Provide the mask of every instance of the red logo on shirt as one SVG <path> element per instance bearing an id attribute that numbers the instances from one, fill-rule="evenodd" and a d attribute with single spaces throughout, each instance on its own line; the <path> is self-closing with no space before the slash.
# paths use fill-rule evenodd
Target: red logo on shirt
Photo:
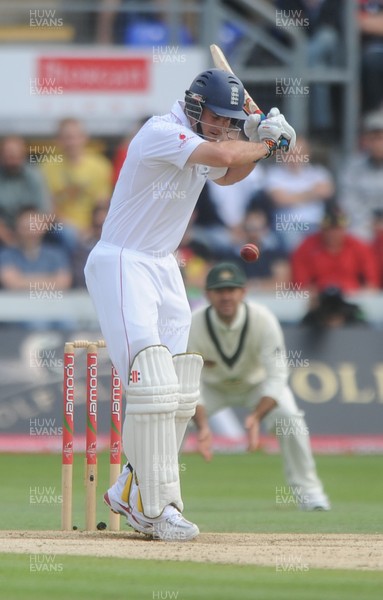
<path id="1" fill-rule="evenodd" d="M 183 133 L 179 133 L 178 136 L 179 139 L 181 143 L 179 144 L 179 148 L 182 148 L 188 140 L 192 138 L 192 136 L 188 137 L 187 136 L 187 135 Z"/>

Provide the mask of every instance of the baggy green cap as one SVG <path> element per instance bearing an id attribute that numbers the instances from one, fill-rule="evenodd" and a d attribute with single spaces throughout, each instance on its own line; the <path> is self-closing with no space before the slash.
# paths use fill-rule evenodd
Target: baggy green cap
<path id="1" fill-rule="evenodd" d="M 226 288 L 224 287 L 243 288 L 246 286 L 246 276 L 243 270 L 239 266 L 234 263 L 225 262 L 215 265 L 209 272 L 206 281 L 206 290 Z"/>

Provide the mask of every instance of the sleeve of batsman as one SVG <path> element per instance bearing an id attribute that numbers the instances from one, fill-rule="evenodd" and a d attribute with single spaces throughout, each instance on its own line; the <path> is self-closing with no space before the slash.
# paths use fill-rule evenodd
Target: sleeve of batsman
<path id="1" fill-rule="evenodd" d="M 177 443 L 175 429 L 175 415 L 178 407 L 179 389 L 178 379 L 175 371 L 171 354 L 165 346 L 150 346 L 136 355 L 131 368 L 129 384 L 126 393 L 126 415 L 123 430 L 123 439 L 124 451 L 136 474 L 142 501 L 144 515 L 151 518 L 158 517 L 166 506 L 172 503 L 182 512 L 183 508 L 180 489 Z"/>
<path id="2" fill-rule="evenodd" d="M 201 370 L 203 366 L 203 360 L 201 354 L 189 353 L 174 355 L 173 361 L 178 380 L 180 387 L 180 392 L 178 408 L 176 412 L 175 420 L 177 444 L 179 452 L 190 419 L 194 416 L 196 408 L 200 395 L 199 391 Z"/>

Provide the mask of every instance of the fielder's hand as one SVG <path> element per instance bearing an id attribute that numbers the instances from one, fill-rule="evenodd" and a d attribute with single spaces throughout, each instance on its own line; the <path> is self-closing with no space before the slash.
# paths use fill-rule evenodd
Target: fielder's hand
<path id="1" fill-rule="evenodd" d="M 248 451 L 253 452 L 251 451 L 255 451 L 259 448 L 260 442 L 260 422 L 258 418 L 255 414 L 251 414 L 246 417 L 245 423 L 245 427 L 248 433 Z"/>
<path id="2" fill-rule="evenodd" d="M 212 435 L 209 427 L 204 427 L 198 431 L 197 442 L 197 446 L 198 452 L 202 455 L 204 459 L 208 462 L 212 459 L 213 454 L 212 449 Z"/>

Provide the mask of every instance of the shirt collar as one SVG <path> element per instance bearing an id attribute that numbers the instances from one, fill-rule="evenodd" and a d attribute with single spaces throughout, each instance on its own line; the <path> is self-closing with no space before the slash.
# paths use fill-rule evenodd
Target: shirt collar
<path id="1" fill-rule="evenodd" d="M 214 308 L 212 308 L 211 313 L 211 317 L 213 325 L 218 329 L 222 331 L 234 331 L 242 328 L 245 322 L 246 316 L 246 312 L 244 303 L 241 303 L 238 308 L 237 313 L 234 319 L 230 325 L 228 325 L 221 320 L 218 316 Z"/>
<path id="2" fill-rule="evenodd" d="M 184 111 L 185 103 L 179 100 L 177 100 L 172 107 L 171 112 L 172 114 L 180 124 L 191 129 L 191 125 Z"/>

